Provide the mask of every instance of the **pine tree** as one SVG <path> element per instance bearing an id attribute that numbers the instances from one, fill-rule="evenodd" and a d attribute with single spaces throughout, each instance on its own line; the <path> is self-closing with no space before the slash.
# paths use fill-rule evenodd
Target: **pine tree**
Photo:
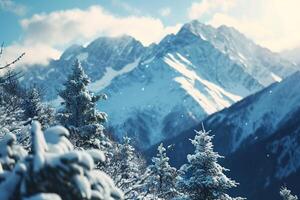
<path id="1" fill-rule="evenodd" d="M 120 150 L 120 158 L 122 158 L 120 163 L 120 167 L 121 175 L 120 180 L 121 182 L 120 185 L 125 185 L 122 187 L 126 187 L 126 182 L 130 182 L 130 179 L 134 179 L 138 178 L 138 173 L 139 169 L 138 168 L 137 163 L 134 163 L 135 157 L 135 150 L 131 144 L 131 140 L 129 137 L 125 136 L 123 139 L 124 143 L 121 145 Z M 122 181 L 123 180 L 128 180 L 126 181 Z"/>
<path id="2" fill-rule="evenodd" d="M 23 102 L 24 114 L 26 118 L 33 118 L 39 116 L 40 113 L 42 109 L 41 97 L 40 92 L 36 89 L 38 88 L 32 87 L 34 88 L 30 88 L 26 93 Z"/>
<path id="3" fill-rule="evenodd" d="M 42 98 L 41 89 L 38 89 L 38 88 L 34 86 L 27 89 L 23 92 L 25 93 L 22 97 L 22 107 L 24 111 L 24 120 L 30 120 L 30 119 L 34 120 L 38 120 L 44 127 L 48 127 L 53 124 L 54 124 L 54 110 L 49 106 L 48 106 L 42 102 Z"/>
<path id="4" fill-rule="evenodd" d="M 101 124 L 106 121 L 107 116 L 106 113 L 100 112 L 96 110 L 96 102 L 102 99 L 106 99 L 106 95 L 95 95 L 86 88 L 90 82 L 88 77 L 85 73 L 78 60 L 76 60 L 74 64 L 73 72 L 68 78 L 68 79 L 64 85 L 65 89 L 59 92 L 59 95 L 64 101 L 63 105 L 65 106 L 63 112 L 60 113 L 60 122 L 67 127 L 70 131 L 76 135 L 81 137 L 81 140 L 78 138 L 74 140 L 78 140 L 78 146 L 84 146 L 84 144 L 79 144 L 83 141 L 95 136 L 95 134 L 103 132 L 103 127 Z"/>
<path id="5" fill-rule="evenodd" d="M 282 187 L 280 190 L 280 194 L 283 200 L 298 200 L 298 197 L 296 195 L 292 195 L 290 190 L 285 187 Z"/>
<path id="6" fill-rule="evenodd" d="M 118 144 L 114 143 L 112 153 L 108 158 L 107 162 L 105 164 L 101 169 L 102 169 L 110 175 L 115 182 L 117 187 L 124 191 L 125 199 L 138 199 L 140 193 L 145 183 L 145 172 L 146 168 L 145 166 L 145 162 L 137 153 L 134 148 L 131 144 L 131 139 L 126 136 L 123 139 L 123 144 Z"/>
<path id="7" fill-rule="evenodd" d="M 147 180 L 150 193 L 154 198 L 165 199 L 171 199 L 180 193 L 177 190 L 176 182 L 178 177 L 179 173 L 176 168 L 170 166 L 169 162 L 169 158 L 166 154 L 166 149 L 164 148 L 162 142 L 158 147 L 158 152 L 156 156 L 157 157 L 152 158 L 152 163 L 149 167 L 151 176 L 150 176 L 148 180 Z"/>
<path id="8" fill-rule="evenodd" d="M 237 186 L 237 183 L 229 178 L 222 172 L 227 170 L 218 164 L 218 159 L 223 157 L 218 154 L 219 153 L 213 151 L 212 137 L 204 129 L 200 131 L 196 131 L 196 137 L 191 141 L 195 148 L 194 154 L 189 154 L 187 157 L 188 163 L 183 165 L 180 170 L 181 170 L 183 174 L 179 183 L 183 189 L 183 190 L 191 199 L 198 200 L 225 200 L 235 199 L 226 194 L 226 190 Z M 241 197 L 236 199 L 242 199 Z"/>
<path id="9" fill-rule="evenodd" d="M 14 132 L 14 133 L 22 128 L 24 122 L 23 119 L 23 115 L 24 111 L 19 105 L 19 99 L 17 97 L 13 96 L 10 95 L 3 91 L 0 91 L 0 132 L 7 132 L 6 129 L 9 132 Z M 18 102 L 18 103 L 14 103 L 17 102 Z"/>
<path id="10" fill-rule="evenodd" d="M 43 133 L 39 122 L 33 122 L 32 129 L 32 144 L 30 152 L 25 151 L 22 147 L 16 144 L 16 137 L 12 134 L 8 133 L 1 142 L 0 151 L 0 192 L 2 200 L 44 199 L 51 200 L 57 199 L 70 200 L 104 200 L 102 199 L 112 200 L 123 199 L 122 194 L 115 186 L 112 180 L 106 174 L 99 170 L 94 169 L 96 161 L 104 162 L 104 155 L 99 150 L 79 151 L 74 150 L 73 146 L 67 138 L 69 134 L 65 128 L 58 126 L 52 127 L 48 129 Z"/>

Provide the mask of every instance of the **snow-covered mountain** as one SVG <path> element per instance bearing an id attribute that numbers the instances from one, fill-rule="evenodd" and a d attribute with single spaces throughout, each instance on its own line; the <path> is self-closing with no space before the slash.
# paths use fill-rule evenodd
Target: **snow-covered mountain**
<path id="1" fill-rule="evenodd" d="M 66 78 L 71 72 L 75 59 L 78 59 L 83 65 L 85 70 L 92 82 L 101 79 L 107 71 L 118 71 L 128 64 L 134 61 L 144 53 L 146 49 L 140 42 L 129 36 L 113 37 L 101 37 L 93 41 L 85 47 L 78 45 L 73 45 L 65 50 L 64 52 L 58 60 L 51 60 L 48 66 L 29 66 L 24 74 L 23 80 L 30 83 L 37 83 L 43 86 L 47 91 L 46 96 L 49 101 L 57 98 L 57 90 L 62 88 L 62 84 L 66 79 Z"/>
<path id="2" fill-rule="evenodd" d="M 284 185 L 288 186 L 298 196 L 300 196 L 300 187 L 299 183 L 300 175 L 300 114 L 300 110 L 298 109 L 282 123 L 278 127 L 276 131 L 270 136 L 256 142 L 245 145 L 234 153 L 228 156 L 225 160 L 224 166 L 231 168 L 230 176 L 234 178 L 240 182 L 239 191 L 235 191 L 241 194 L 247 194 L 247 199 L 255 199 L 260 200 L 271 199 L 278 200 L 282 199 L 278 195 L 278 189 Z"/>
<path id="3" fill-rule="evenodd" d="M 231 170 L 231 177 L 241 183 L 238 195 L 247 194 L 249 199 L 278 199 L 278 190 L 282 185 L 286 184 L 290 186 L 294 186 L 293 191 L 300 191 L 299 184 L 296 184 L 300 177 L 300 93 L 298 88 L 300 87 L 300 72 L 297 72 L 279 83 L 275 83 L 259 92 L 249 96 L 227 108 L 212 115 L 203 120 L 204 127 L 210 130 L 215 136 L 213 141 L 215 145 L 215 150 L 226 156 L 224 161 L 224 165 Z M 170 159 L 175 166 L 179 166 L 186 161 L 186 155 L 192 152 L 194 147 L 190 145 L 189 138 L 193 138 L 195 134 L 194 130 L 199 130 L 202 126 L 202 122 L 199 125 L 178 135 L 178 136 L 163 142 L 167 146 L 173 144 L 175 148 L 170 153 Z M 154 147 L 146 153 L 150 156 L 155 148 Z"/>
<path id="4" fill-rule="evenodd" d="M 212 45 L 223 53 L 229 56 L 233 60 L 239 64 L 242 65 L 246 72 L 250 73 L 254 77 L 263 85 L 268 85 L 276 81 L 280 81 L 284 77 L 290 74 L 291 70 L 295 69 L 295 65 L 285 60 L 278 54 L 276 54 L 267 49 L 255 44 L 255 43 L 233 28 L 229 27 L 223 25 L 216 29 L 210 26 L 202 24 L 197 21 L 193 21 L 185 25 L 186 29 L 190 30 L 193 34 L 197 35 L 203 39 L 209 41 Z"/>
<path id="5" fill-rule="evenodd" d="M 136 144 L 142 149 L 163 139 L 172 137 L 183 131 L 195 125 L 208 115 L 227 107 L 273 82 L 279 81 L 297 70 L 296 65 L 284 60 L 279 56 L 262 47 L 258 46 L 233 28 L 222 26 L 216 29 L 210 26 L 202 24 L 196 20 L 184 25 L 178 33 L 166 36 L 160 43 L 144 47 L 136 40 L 128 36 L 116 38 L 100 38 L 94 41 L 86 47 L 78 46 L 73 46 L 66 50 L 59 60 L 51 62 L 48 67 L 31 67 L 24 80 L 38 81 L 43 82 L 49 93 L 48 99 L 54 99 L 56 90 L 61 88 L 61 84 L 70 70 L 71 64 L 76 58 L 80 60 L 87 74 L 91 77 L 93 82 L 90 87 L 95 93 L 104 92 L 109 96 L 108 101 L 99 103 L 99 109 L 103 110 L 109 114 L 109 124 L 115 135 L 120 136 L 127 134 L 135 139 Z"/>
<path id="6" fill-rule="evenodd" d="M 146 147 L 165 138 L 169 138 L 194 125 L 206 116 L 231 105 L 244 97 L 257 91 L 272 82 L 277 81 L 295 71 L 295 66 L 258 46 L 231 28 L 222 27 L 214 30 L 221 35 L 215 41 L 202 38 L 199 34 L 195 34 L 194 30 L 202 31 L 214 29 L 198 22 L 194 21 L 183 26 L 181 30 L 175 35 L 170 35 L 164 38 L 160 43 L 149 48 L 146 54 L 140 61 L 133 70 L 115 79 L 103 90 L 110 96 L 109 101 L 102 103 L 103 109 L 109 114 L 114 131 L 120 135 L 126 132 L 137 140 L 139 146 Z M 238 60 L 232 58 L 235 52 L 237 56 L 246 48 L 259 49 L 264 56 L 258 54 L 256 50 L 246 52 L 244 62 L 249 64 L 242 65 Z M 223 40 L 227 42 L 223 43 L 228 52 L 224 53 L 216 44 Z M 234 32 L 244 44 L 237 48 Z M 265 65 L 264 72 L 260 71 L 263 65 Z M 224 34 L 228 39 L 222 39 Z M 253 70 L 248 70 L 251 66 Z"/>

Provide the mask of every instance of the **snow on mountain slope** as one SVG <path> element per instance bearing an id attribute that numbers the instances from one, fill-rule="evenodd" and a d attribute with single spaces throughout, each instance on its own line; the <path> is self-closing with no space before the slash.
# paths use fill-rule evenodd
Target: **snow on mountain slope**
<path id="1" fill-rule="evenodd" d="M 229 151 L 234 151 L 239 148 L 241 144 L 251 137 L 257 139 L 266 137 L 271 134 L 295 111 L 300 107 L 300 94 L 298 90 L 300 86 L 300 72 L 297 72 L 280 83 L 274 84 L 260 92 L 234 105 L 228 109 L 214 115 L 206 121 L 208 128 L 212 124 L 214 128 L 218 124 L 226 124 L 227 127 L 230 127 L 230 139 L 231 137 Z"/>
<path id="2" fill-rule="evenodd" d="M 300 86 L 300 72 L 297 72 L 279 83 L 276 83 L 268 87 L 256 94 L 246 98 L 242 101 L 221 112 L 217 113 L 205 120 L 205 125 L 214 131 L 216 129 L 216 140 L 220 137 L 220 145 L 225 136 L 228 144 L 224 144 L 224 150 L 228 153 L 236 150 L 246 142 L 248 142 L 266 137 L 274 132 L 286 120 L 300 107 L 300 94 L 298 90 Z M 222 129 L 216 127 L 222 127 Z"/>
<path id="3" fill-rule="evenodd" d="M 300 86 L 300 72 L 297 72 L 279 83 L 275 83 L 266 88 L 261 91 L 249 96 L 227 108 L 211 115 L 204 119 L 202 122 L 206 128 L 210 130 L 215 135 L 214 142 L 217 151 L 224 155 L 228 155 L 250 144 L 256 143 L 266 138 L 270 137 L 293 116 L 296 111 L 300 111 L 300 94 L 298 89 Z M 189 139 L 194 137 L 194 131 L 199 129 L 203 126 L 200 124 L 191 129 L 183 132 L 176 137 L 173 138 L 164 142 L 166 145 L 173 144 L 177 146 L 188 146 Z M 174 161 L 178 164 L 184 162 L 183 158 L 193 150 L 189 148 L 182 149 L 180 148 L 172 153 L 174 157 L 179 157 Z"/>
<path id="4" fill-rule="evenodd" d="M 93 82 L 89 85 L 89 89 L 93 91 L 98 91 L 103 89 L 109 85 L 110 85 L 111 81 L 116 77 L 129 72 L 133 70 L 134 68 L 138 66 L 140 59 L 141 58 L 137 58 L 134 62 L 128 64 L 121 69 L 119 70 L 115 70 L 112 68 L 111 67 L 107 68 L 105 73 L 102 78 L 94 82 Z"/>
<path id="5" fill-rule="evenodd" d="M 299 107 L 294 110 L 292 114 L 286 116 L 286 120 L 278 125 L 275 131 L 269 136 L 255 142 L 252 142 L 245 145 L 232 154 L 227 156 L 224 165 L 229 167 L 231 170 L 230 176 L 239 180 L 241 186 L 240 189 L 239 194 L 247 194 L 247 199 L 258 199 L 256 200 L 270 199 L 279 200 L 278 189 L 283 185 L 288 185 L 293 190 L 295 194 L 300 195 L 300 187 L 299 183 L 300 173 L 300 158 L 300 111 Z M 266 132 L 269 130 L 263 130 Z M 254 180 L 253 177 L 257 177 Z"/>
<path id="6" fill-rule="evenodd" d="M 222 26 L 216 29 L 208 25 L 202 24 L 195 20 L 185 25 L 183 31 L 188 30 L 209 42 L 225 54 L 229 56 L 233 60 L 243 66 L 245 70 L 253 76 L 262 84 L 266 86 L 273 82 L 278 80 L 277 76 L 281 78 L 287 77 L 296 71 L 298 67 L 294 64 L 285 60 L 278 54 L 273 53 L 269 50 L 265 48 L 259 46 L 239 32 L 232 27 Z"/>
<path id="7" fill-rule="evenodd" d="M 242 68 L 225 55 L 208 43 L 193 35 L 188 34 L 176 36 L 177 35 L 169 36 L 158 45 L 154 47 L 154 52 L 146 54 L 140 64 L 131 71 L 112 80 L 110 85 L 105 88 L 102 92 L 108 93 L 109 101 L 103 102 L 98 107 L 108 113 L 109 117 L 109 124 L 115 134 L 120 137 L 126 133 L 135 139 L 137 146 L 141 148 L 146 148 L 150 145 L 160 141 L 165 138 L 169 138 L 196 124 L 202 119 L 208 115 L 229 106 L 235 102 L 252 93 L 262 88 L 260 84 Z"/>
<path id="8" fill-rule="evenodd" d="M 225 107 L 230 106 L 232 102 L 235 102 L 242 99 L 242 97 L 235 95 L 225 91 L 224 89 L 217 85 L 206 80 L 202 79 L 193 71 L 188 69 L 184 63 L 179 61 L 171 54 L 167 54 L 163 61 L 183 75 L 182 77 L 176 77 L 174 80 L 179 83 L 184 90 L 204 109 L 207 114 L 211 114 Z M 184 57 L 177 53 L 176 55 L 183 61 L 188 64 L 193 66 L 191 62 L 185 59 Z M 205 87 L 203 88 L 195 88 L 194 85 L 198 83 Z M 202 89 L 202 91 L 199 90 Z"/>
<path id="9" fill-rule="evenodd" d="M 203 120 L 204 127 L 211 132 L 215 136 L 213 141 L 215 150 L 226 157 L 222 162 L 225 167 L 231 169 L 229 176 L 240 182 L 240 189 L 231 195 L 238 196 L 244 195 L 248 199 L 255 199 L 259 200 L 268 199 L 281 199 L 278 195 L 278 188 L 285 184 L 290 186 L 295 193 L 299 195 L 300 187 L 299 183 L 300 173 L 300 95 L 299 91 L 300 83 L 300 72 L 297 72 L 278 83 L 273 84 L 263 90 L 243 99 L 229 107 L 210 116 Z M 167 146 L 172 144 L 175 148 L 169 153 L 170 160 L 172 165 L 179 167 L 186 162 L 186 155 L 194 151 L 189 139 L 195 136 L 194 130 L 199 130 L 203 127 L 201 122 L 198 125 L 186 131 L 171 139 L 162 142 Z M 157 144 L 146 151 L 147 157 L 151 158 L 156 152 Z"/>
<path id="10" fill-rule="evenodd" d="M 112 78 L 126 72 L 131 69 L 123 69 L 124 66 L 130 68 L 129 64 L 134 62 L 134 61 L 142 56 L 146 49 L 140 42 L 129 36 L 111 37 L 101 37 L 95 40 L 85 47 L 78 45 L 73 45 L 64 51 L 59 60 L 51 60 L 49 66 L 31 66 L 23 70 L 25 71 L 23 79 L 25 83 L 37 83 L 47 89 L 47 100 L 52 100 L 57 98 L 57 90 L 62 88 L 62 84 L 70 73 L 75 59 L 77 59 L 81 62 L 84 69 L 90 78 L 92 82 L 99 81 L 105 74 L 107 80 L 108 76 Z"/>

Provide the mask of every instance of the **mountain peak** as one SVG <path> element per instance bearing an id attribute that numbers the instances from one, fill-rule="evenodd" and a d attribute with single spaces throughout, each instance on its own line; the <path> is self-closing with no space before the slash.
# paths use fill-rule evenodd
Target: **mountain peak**
<path id="1" fill-rule="evenodd" d="M 92 46 L 99 46 L 106 45 L 110 44 L 110 46 L 121 45 L 125 45 L 130 43 L 142 45 L 140 42 L 131 36 L 127 35 L 122 35 L 120 36 L 113 37 L 103 36 L 99 37 L 90 43 L 87 47 L 88 48 Z"/>
<path id="2" fill-rule="evenodd" d="M 191 22 L 184 24 L 181 30 L 180 31 L 180 32 L 184 31 L 188 31 L 196 35 L 199 35 L 200 32 L 201 34 L 201 32 L 214 29 L 211 25 L 208 25 L 201 22 L 197 20 L 192 20 Z"/>
<path id="3" fill-rule="evenodd" d="M 185 24 L 184 25 L 184 26 L 189 27 L 202 27 L 209 26 L 203 23 L 198 20 L 193 20 Z"/>
<path id="4" fill-rule="evenodd" d="M 72 56 L 73 55 L 80 53 L 84 48 L 82 45 L 76 44 L 74 44 L 72 45 L 65 50 L 61 56 L 60 59 L 67 59 L 67 58 Z"/>

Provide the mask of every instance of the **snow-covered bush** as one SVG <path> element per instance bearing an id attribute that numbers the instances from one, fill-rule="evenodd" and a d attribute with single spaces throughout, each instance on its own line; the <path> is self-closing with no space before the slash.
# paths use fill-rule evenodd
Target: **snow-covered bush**
<path id="1" fill-rule="evenodd" d="M 223 157 L 218 154 L 219 153 L 213 151 L 212 137 L 204 129 L 200 131 L 196 131 L 195 138 L 191 141 L 195 148 L 194 154 L 189 154 L 187 157 L 188 163 L 183 165 L 181 168 L 182 176 L 179 182 L 179 184 L 182 189 L 189 198 L 195 200 L 222 200 L 243 199 L 241 198 L 233 198 L 226 194 L 226 190 L 237 186 L 237 183 L 229 178 L 223 173 L 226 169 L 218 164 L 218 159 Z"/>
<path id="2" fill-rule="evenodd" d="M 16 144 L 16 137 L 12 134 L 7 134 L 3 139 L 0 148 L 0 161 L 1 165 L 0 180 L 0 192 L 2 200 L 9 200 L 13 199 L 18 200 L 38 200 L 42 199 L 53 200 L 57 199 L 68 200 L 79 200 L 83 199 L 90 200 L 105 200 L 122 199 L 122 193 L 115 187 L 113 182 L 108 175 L 101 171 L 94 169 L 95 165 L 94 163 L 99 161 L 104 162 L 105 158 L 102 152 L 98 150 L 78 151 L 74 150 L 72 143 L 66 138 L 69 134 L 68 130 L 60 126 L 50 127 L 43 133 L 39 122 L 33 122 L 32 127 L 32 141 L 31 152 L 27 152 L 20 146 Z"/>

